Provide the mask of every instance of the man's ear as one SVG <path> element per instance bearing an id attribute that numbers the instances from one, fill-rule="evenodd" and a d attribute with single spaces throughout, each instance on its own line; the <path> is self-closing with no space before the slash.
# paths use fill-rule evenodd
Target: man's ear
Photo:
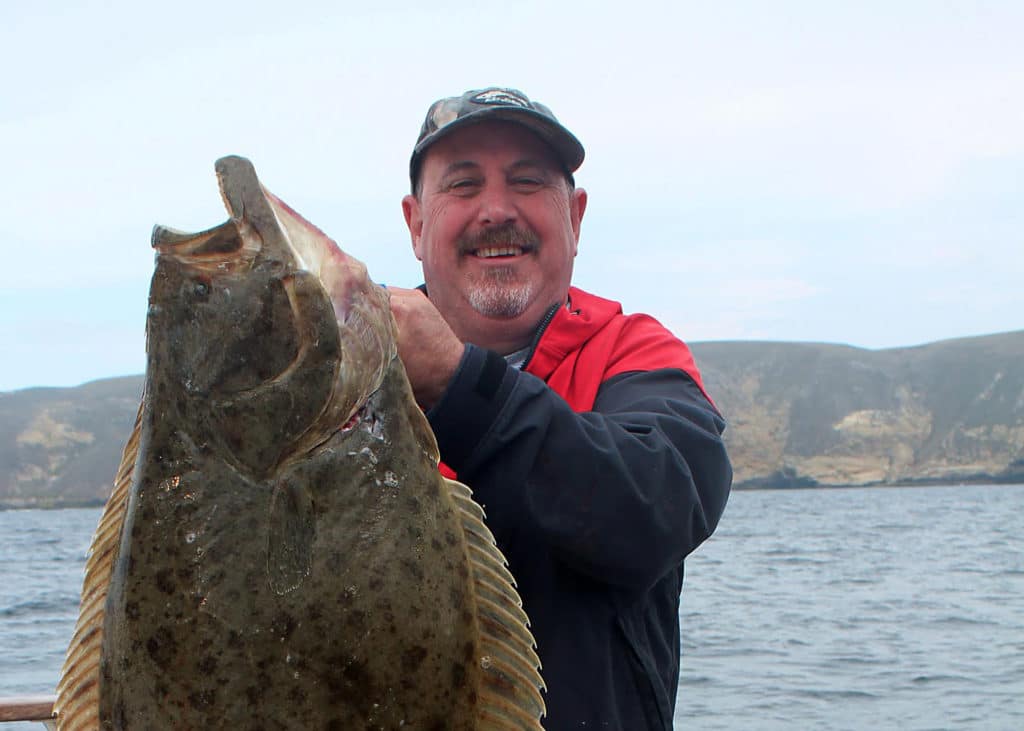
<path id="1" fill-rule="evenodd" d="M 402 198 L 402 207 L 404 218 L 410 233 L 411 241 L 414 252 L 417 259 L 422 261 L 422 254 L 420 248 L 420 244 L 423 222 L 420 202 L 415 195 L 409 194 Z"/>
<path id="2" fill-rule="evenodd" d="M 587 206 L 588 198 L 587 192 L 582 188 L 575 188 L 571 191 L 570 198 L 570 219 L 577 247 L 579 240 L 582 220 Z"/>

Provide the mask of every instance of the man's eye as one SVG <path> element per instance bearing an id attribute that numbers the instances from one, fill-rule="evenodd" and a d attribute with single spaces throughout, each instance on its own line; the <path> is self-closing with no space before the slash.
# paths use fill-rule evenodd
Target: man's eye
<path id="1" fill-rule="evenodd" d="M 478 180 L 469 178 L 471 179 L 459 179 L 449 182 L 445 189 L 449 194 L 460 196 L 472 196 L 476 194 L 480 188 L 480 184 Z"/>
<path id="2" fill-rule="evenodd" d="M 512 180 L 513 185 L 522 188 L 535 188 L 543 185 L 543 180 L 535 177 L 523 176 L 525 177 L 518 177 Z"/>

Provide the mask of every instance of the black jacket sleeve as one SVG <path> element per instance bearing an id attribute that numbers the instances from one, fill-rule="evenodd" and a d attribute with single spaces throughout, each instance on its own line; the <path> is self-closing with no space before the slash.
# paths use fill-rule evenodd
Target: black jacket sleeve
<path id="1" fill-rule="evenodd" d="M 681 370 L 668 369 L 620 374 L 601 384 L 592 411 L 577 413 L 540 379 L 508 366 L 500 355 L 469 344 L 457 372 L 440 402 L 427 413 L 444 461 L 470 487 L 487 512 L 488 523 L 501 545 L 523 531 L 548 543 L 552 552 L 573 569 L 626 590 L 646 591 L 712 533 L 724 510 L 733 474 L 721 436 L 725 423 L 688 374 Z"/>

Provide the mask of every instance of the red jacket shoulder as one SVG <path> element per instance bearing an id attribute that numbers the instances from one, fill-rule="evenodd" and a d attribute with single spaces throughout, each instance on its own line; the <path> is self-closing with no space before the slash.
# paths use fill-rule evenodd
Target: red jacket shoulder
<path id="1" fill-rule="evenodd" d="M 706 394 L 699 371 L 688 347 L 655 319 L 645 314 L 624 315 L 620 304 L 572 287 L 570 291 L 570 307 L 558 310 L 542 336 L 527 367 L 528 371 L 547 381 L 578 409 L 595 393 L 597 385 L 613 376 L 632 371 L 647 371 L 665 368 L 675 368 L 685 371 Z M 580 380 L 588 384 L 582 392 Z M 578 391 L 582 399 L 570 397 Z"/>

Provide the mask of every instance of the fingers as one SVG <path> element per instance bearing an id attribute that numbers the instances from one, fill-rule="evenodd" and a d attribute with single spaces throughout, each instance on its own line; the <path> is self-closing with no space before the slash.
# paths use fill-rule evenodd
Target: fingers
<path id="1" fill-rule="evenodd" d="M 398 353 L 404 365 L 418 402 L 425 407 L 429 407 L 439 399 L 456 369 L 461 358 L 464 346 L 432 303 L 420 290 L 388 287 L 391 309 L 398 328 Z"/>

